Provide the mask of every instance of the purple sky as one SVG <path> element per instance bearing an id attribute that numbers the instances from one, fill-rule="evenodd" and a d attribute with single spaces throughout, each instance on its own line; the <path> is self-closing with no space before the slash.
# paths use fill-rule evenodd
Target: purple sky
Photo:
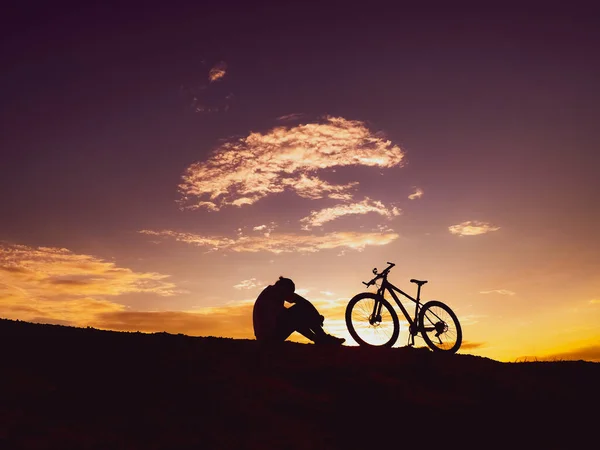
<path id="1" fill-rule="evenodd" d="M 439 278 L 441 295 L 447 287 L 454 293 L 443 298 L 463 315 L 485 316 L 497 322 L 507 315 L 517 318 L 519 313 L 488 309 L 475 312 L 477 300 L 460 300 L 461 284 L 470 292 L 508 288 L 502 284 L 523 275 L 519 282 L 527 285 L 527 271 L 540 269 L 540 262 L 556 265 L 559 274 L 566 274 L 554 291 L 573 292 L 573 302 L 591 305 L 587 317 L 599 317 L 599 218 L 600 24 L 592 9 L 572 6 L 415 6 L 353 8 L 341 3 L 335 7 L 324 3 L 264 6 L 220 2 L 195 7 L 28 7 L 2 14 L 0 241 L 9 246 L 64 248 L 75 253 L 113 261 L 120 267 L 170 275 L 174 284 L 188 292 L 164 302 L 152 294 L 127 304 L 138 310 L 188 311 L 193 306 L 215 307 L 226 300 L 215 294 L 214 303 L 196 301 L 208 295 L 206 284 L 254 278 L 249 268 L 266 264 L 275 256 L 269 253 L 236 253 L 228 256 L 227 264 L 201 259 L 202 249 L 169 241 L 158 248 L 140 229 L 215 234 L 224 228 L 231 234 L 238 227 L 305 217 L 312 210 L 333 206 L 316 203 L 288 192 L 259 200 L 250 206 L 223 207 L 219 212 L 180 211 L 178 186 L 184 173 L 194 162 L 207 162 L 212 152 L 227 140 L 293 125 L 277 119 L 288 114 L 302 114 L 293 124 L 322 123 L 326 115 L 362 123 L 404 151 L 403 167 L 381 177 L 378 167 L 342 167 L 324 177 L 330 182 L 347 183 L 358 179 L 364 195 L 387 206 L 397 205 L 404 213 L 393 219 L 392 228 L 402 236 L 391 253 L 371 253 L 368 246 L 360 256 L 349 256 L 335 276 L 336 295 L 348 297 L 359 290 L 372 267 L 403 259 L 403 267 L 411 266 L 411 256 L 420 273 L 397 272 L 399 285 L 409 277 Z M 447 228 L 467 221 L 480 221 L 500 228 L 487 236 L 451 236 Z M 539 305 L 542 311 L 548 294 L 544 280 L 536 278 L 531 292 L 520 301 Z M 571 339 L 569 350 L 597 337 L 588 327 Z M 317 260 L 289 268 L 308 280 Z M 344 267 L 354 267 L 348 292 L 340 290 Z M 485 353 L 505 358 L 520 355 L 516 345 L 509 350 Z M 499 332 L 487 335 L 482 330 L 475 342 L 501 340 Z M 222 67 L 225 76 L 212 82 L 208 78 L 211 68 Z M 237 276 L 218 278 L 224 267 L 239 267 Z M 275 273 L 258 272 L 263 285 L 273 281 Z M 414 202 L 406 198 L 417 187 L 425 193 Z M 533 345 L 521 351 L 547 353 L 551 350 Z M 451 273 L 455 284 L 441 285 L 444 275 Z M 325 279 L 312 292 L 330 291 Z M 258 288 L 237 300 L 256 298 Z M 320 258 L 340 260 L 338 253 Z M 212 268 L 211 280 L 201 278 Z M 498 285 L 484 287 L 493 278 Z"/>

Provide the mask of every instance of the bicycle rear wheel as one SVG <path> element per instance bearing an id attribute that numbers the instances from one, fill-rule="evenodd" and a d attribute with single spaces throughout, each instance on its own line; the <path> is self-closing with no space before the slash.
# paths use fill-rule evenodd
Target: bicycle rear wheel
<path id="1" fill-rule="evenodd" d="M 419 322 L 421 326 L 421 334 L 426 343 L 432 350 L 450 353 L 456 353 L 460 347 L 462 342 L 462 330 L 457 317 L 453 311 L 446 305 L 439 301 L 433 300 L 424 304 L 420 311 L 419 318 Z"/>
<path id="2" fill-rule="evenodd" d="M 377 294 L 365 292 L 354 296 L 349 302 L 346 308 L 345 319 L 350 334 L 359 345 L 374 346 L 385 346 L 392 347 L 398 338 L 400 329 L 399 321 L 396 313 L 389 302 Z"/>

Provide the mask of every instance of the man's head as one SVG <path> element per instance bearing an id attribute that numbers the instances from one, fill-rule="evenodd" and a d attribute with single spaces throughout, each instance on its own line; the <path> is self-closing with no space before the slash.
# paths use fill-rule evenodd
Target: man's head
<path id="1" fill-rule="evenodd" d="M 281 291 L 284 296 L 285 299 L 295 293 L 295 285 L 293 281 L 291 279 L 280 276 L 278 280 L 275 284 L 276 288 Z"/>

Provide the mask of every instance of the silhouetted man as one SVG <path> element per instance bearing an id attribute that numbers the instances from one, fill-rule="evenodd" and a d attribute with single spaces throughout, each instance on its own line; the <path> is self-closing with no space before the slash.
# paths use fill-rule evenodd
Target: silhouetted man
<path id="1" fill-rule="evenodd" d="M 259 295 L 254 305 L 253 314 L 253 323 L 256 340 L 266 342 L 283 342 L 295 331 L 301 334 L 316 344 L 341 345 L 346 339 L 335 337 L 325 332 L 322 327 L 324 318 L 308 300 L 295 293 L 295 285 L 291 279 L 280 277 L 274 285 L 267 286 Z M 283 304 L 286 302 L 293 303 L 293 306 L 287 307 Z"/>

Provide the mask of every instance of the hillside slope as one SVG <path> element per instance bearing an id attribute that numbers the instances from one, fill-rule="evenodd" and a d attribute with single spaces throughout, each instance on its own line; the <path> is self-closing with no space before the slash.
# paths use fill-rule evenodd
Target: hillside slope
<path id="1" fill-rule="evenodd" d="M 0 320 L 3 354 L 0 376 L 0 447 L 8 449 L 168 449 L 181 448 L 224 449 L 330 449 L 369 448 L 382 445 L 401 448 L 409 443 L 419 443 L 425 447 L 500 448 L 508 444 L 515 448 L 548 446 L 554 448 L 595 442 L 599 400 L 600 364 L 581 361 L 506 363 L 468 355 L 442 355 L 423 349 L 387 349 L 350 347 L 328 348 L 287 342 L 275 347 L 263 347 L 257 341 L 164 334 L 123 333 Z"/>

